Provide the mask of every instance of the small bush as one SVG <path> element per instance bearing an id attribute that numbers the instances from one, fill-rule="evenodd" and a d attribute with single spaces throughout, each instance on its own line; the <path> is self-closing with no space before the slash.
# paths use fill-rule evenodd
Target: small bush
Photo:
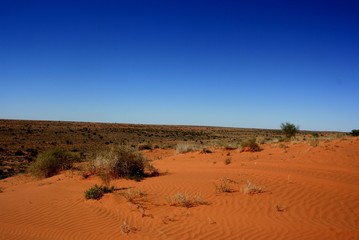
<path id="1" fill-rule="evenodd" d="M 28 170 L 30 174 L 39 177 L 46 177 L 44 178 L 50 177 L 58 173 L 59 171 L 71 168 L 74 162 L 79 161 L 79 157 L 69 152 L 60 149 L 54 148 L 56 149 L 49 150 L 42 153 L 37 157 L 36 161 L 31 164 Z"/>
<path id="2" fill-rule="evenodd" d="M 318 146 L 320 141 L 319 140 L 318 138 L 310 138 L 312 139 L 308 139 L 308 144 L 313 147 L 317 147 Z"/>
<path id="3" fill-rule="evenodd" d="M 231 188 L 231 184 L 236 183 L 236 182 L 226 177 L 224 177 L 219 179 L 219 182 L 214 184 L 215 188 L 215 191 L 218 193 L 228 193 L 233 192 L 233 189 Z"/>
<path id="4" fill-rule="evenodd" d="M 147 196 L 147 193 L 145 192 L 140 190 L 136 190 L 129 188 L 121 193 L 123 196 L 128 202 L 135 203 L 142 198 Z"/>
<path id="5" fill-rule="evenodd" d="M 359 130 L 358 129 L 356 130 L 352 130 L 350 133 L 351 136 L 359 136 Z"/>
<path id="6" fill-rule="evenodd" d="M 209 204 L 205 201 L 203 199 L 200 195 L 196 195 L 193 197 L 192 198 L 182 193 L 178 192 L 173 197 L 169 197 L 167 198 L 167 202 L 172 206 L 177 206 L 189 208 L 201 205 L 206 205 Z"/>
<path id="7" fill-rule="evenodd" d="M 281 126 L 280 125 L 282 131 L 288 139 L 290 139 L 296 135 L 299 131 L 299 126 L 295 126 L 295 125 L 288 122 L 284 123 L 282 123 Z"/>
<path id="8" fill-rule="evenodd" d="M 257 194 L 265 192 L 263 188 L 263 187 L 258 186 L 254 184 L 248 180 L 247 181 L 243 188 L 243 192 L 247 194 L 254 195 L 252 194 Z"/>
<path id="9" fill-rule="evenodd" d="M 158 175 L 158 171 L 143 154 L 134 148 L 126 145 L 121 145 L 117 147 L 114 147 L 108 152 L 98 155 L 94 163 L 95 172 L 103 179 L 114 178 L 127 178 L 136 180 L 140 180 L 146 176 L 145 171 L 146 169 L 150 176 Z"/>
<path id="10" fill-rule="evenodd" d="M 88 199 L 93 199 L 97 200 L 101 198 L 105 193 L 112 193 L 114 191 L 114 187 L 113 186 L 110 188 L 106 186 L 101 186 L 95 185 L 95 186 L 86 191 L 85 192 L 85 198 Z"/>
<path id="11" fill-rule="evenodd" d="M 179 153 L 185 153 L 193 151 L 198 150 L 198 147 L 192 144 L 184 143 L 180 143 L 178 144 L 177 144 L 176 148 L 176 152 Z"/>
<path id="12" fill-rule="evenodd" d="M 256 139 L 255 138 L 251 138 L 246 140 L 241 143 L 242 151 L 248 151 L 253 152 L 260 151 L 260 147 L 259 146 L 256 142 Z"/>

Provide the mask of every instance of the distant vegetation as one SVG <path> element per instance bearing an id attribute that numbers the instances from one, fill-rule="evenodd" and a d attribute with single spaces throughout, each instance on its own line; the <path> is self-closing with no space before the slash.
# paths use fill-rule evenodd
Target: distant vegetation
<path id="1" fill-rule="evenodd" d="M 352 130 L 350 134 L 352 136 L 359 136 L 359 130 Z"/>
<path id="2" fill-rule="evenodd" d="M 256 138 L 259 145 L 268 142 L 283 141 L 284 132 L 280 130 L 212 127 L 186 126 L 142 125 L 127 124 L 76 122 L 46 121 L 8 120 L 0 120 L 0 179 L 8 177 L 18 173 L 24 173 L 35 161 L 39 153 L 55 148 L 74 153 L 79 157 L 81 161 L 88 162 L 93 161 L 96 155 L 100 152 L 108 152 L 110 148 L 120 144 L 130 146 L 135 149 L 152 151 L 157 148 L 168 149 L 176 149 L 178 153 L 183 153 L 196 150 L 208 153 L 217 148 L 224 148 L 227 150 L 236 150 L 245 139 Z M 319 132 L 321 137 L 337 134 L 337 132 Z M 311 134 L 311 131 L 301 131 L 300 134 Z M 94 174 L 90 168 L 85 174 L 90 175 Z M 357 134 L 356 129 L 353 134 Z M 102 175 L 105 179 L 107 175 Z"/>
<path id="3" fill-rule="evenodd" d="M 55 148 L 42 153 L 37 157 L 36 161 L 31 164 L 28 170 L 32 175 L 39 177 L 46 177 L 44 178 L 50 177 L 58 173 L 59 171 L 71 168 L 74 162 L 79 161 L 79 157 L 73 153 L 68 152 L 61 149 Z"/>
<path id="4" fill-rule="evenodd" d="M 280 125 L 282 131 L 287 138 L 290 139 L 296 135 L 299 131 L 299 126 L 295 126 L 294 124 L 287 122 L 286 123 L 282 123 L 281 126 Z"/>

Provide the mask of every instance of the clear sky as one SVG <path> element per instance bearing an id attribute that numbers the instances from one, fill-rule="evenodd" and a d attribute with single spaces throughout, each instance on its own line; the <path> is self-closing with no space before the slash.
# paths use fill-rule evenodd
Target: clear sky
<path id="1" fill-rule="evenodd" d="M 307 0 L 293 1 L 248 0 L 242 1 L 187 1 L 101 0 L 96 1 L 56 0 L 36 1 L 0 0 L 0 118 L 139 123 L 201 125 L 264 128 L 279 128 L 280 123 L 288 121 L 308 130 L 330 130 L 349 131 L 359 128 L 359 1 L 323 1 Z"/>

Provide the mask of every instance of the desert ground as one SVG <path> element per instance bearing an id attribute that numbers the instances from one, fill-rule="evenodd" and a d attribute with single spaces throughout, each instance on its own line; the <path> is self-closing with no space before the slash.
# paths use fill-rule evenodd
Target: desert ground
<path id="1" fill-rule="evenodd" d="M 314 145 L 304 141 L 276 142 L 261 144 L 261 152 L 249 152 L 218 147 L 211 149 L 213 153 L 204 153 L 201 149 L 180 154 L 173 149 L 158 149 L 143 150 L 144 154 L 158 169 L 161 175 L 138 181 L 119 179 L 112 180 L 110 184 L 116 187 L 115 192 L 106 194 L 99 200 L 85 199 L 84 192 L 96 184 L 101 184 L 101 179 L 96 176 L 85 178 L 79 168 L 64 171 L 50 178 L 40 179 L 24 174 L 15 175 L 0 181 L 0 239 L 177 239 L 359 239 L 359 138 L 345 136 L 337 139 L 323 140 Z"/>

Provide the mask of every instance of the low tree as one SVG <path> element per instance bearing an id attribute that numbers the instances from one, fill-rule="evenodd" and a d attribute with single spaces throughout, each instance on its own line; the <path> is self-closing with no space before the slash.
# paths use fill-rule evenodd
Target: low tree
<path id="1" fill-rule="evenodd" d="M 359 136 L 359 130 L 357 129 L 353 129 L 350 134 L 352 135 L 350 136 Z"/>
<path id="2" fill-rule="evenodd" d="M 281 126 L 280 125 L 282 131 L 288 139 L 290 139 L 296 135 L 299 131 L 299 126 L 295 126 L 294 124 L 287 122 L 286 123 L 282 123 Z"/>

